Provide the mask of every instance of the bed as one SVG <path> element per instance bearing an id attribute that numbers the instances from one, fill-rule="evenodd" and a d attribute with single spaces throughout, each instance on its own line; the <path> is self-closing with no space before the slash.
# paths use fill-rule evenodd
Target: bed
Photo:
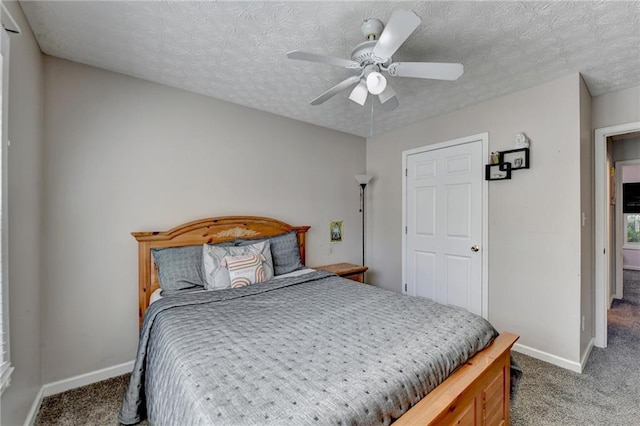
<path id="1" fill-rule="evenodd" d="M 217 291 L 189 291 L 148 304 L 152 295 L 159 287 L 159 272 L 151 251 L 166 248 L 220 244 L 232 247 L 293 234 L 301 265 L 305 264 L 307 226 L 296 227 L 274 219 L 249 216 L 230 216 L 189 222 L 165 232 L 133 232 L 138 244 L 140 341 L 135 365 L 119 418 L 123 424 L 134 424 L 147 417 L 151 424 L 407 424 L 441 424 L 496 425 L 509 424 L 510 350 L 518 337 L 510 333 L 498 334 L 486 321 L 462 310 L 360 284 L 323 271 L 306 270 L 278 276 L 263 283 Z"/>

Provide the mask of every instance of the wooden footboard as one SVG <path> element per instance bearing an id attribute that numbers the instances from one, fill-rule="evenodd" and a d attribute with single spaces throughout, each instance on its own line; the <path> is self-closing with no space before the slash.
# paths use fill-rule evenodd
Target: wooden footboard
<path id="1" fill-rule="evenodd" d="M 396 421 L 393 425 L 485 425 L 489 426 L 509 424 L 510 383 L 510 350 L 519 336 L 511 333 L 502 333 L 484 350 L 477 354 L 458 370 Z"/>

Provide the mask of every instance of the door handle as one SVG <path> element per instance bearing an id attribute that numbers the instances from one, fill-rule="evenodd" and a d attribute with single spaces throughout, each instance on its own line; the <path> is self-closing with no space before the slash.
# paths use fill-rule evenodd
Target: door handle
<path id="1" fill-rule="evenodd" d="M 479 249 L 478 245 L 475 245 L 471 246 L 471 251 L 476 252 L 480 251 L 479 250 Z"/>

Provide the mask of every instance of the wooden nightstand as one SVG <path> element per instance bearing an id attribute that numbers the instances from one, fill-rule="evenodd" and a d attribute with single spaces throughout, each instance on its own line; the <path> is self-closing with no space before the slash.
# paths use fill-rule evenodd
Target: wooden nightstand
<path id="1" fill-rule="evenodd" d="M 323 270 L 331 272 L 348 279 L 362 283 L 364 283 L 364 274 L 368 269 L 368 267 L 349 263 L 338 263 L 334 264 L 326 265 L 315 267 L 312 268 L 318 270 Z"/>

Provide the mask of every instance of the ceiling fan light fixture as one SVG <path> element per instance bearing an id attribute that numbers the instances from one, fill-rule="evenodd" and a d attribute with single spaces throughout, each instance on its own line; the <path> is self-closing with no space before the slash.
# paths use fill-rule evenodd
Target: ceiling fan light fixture
<path id="1" fill-rule="evenodd" d="M 366 78 L 366 84 L 368 91 L 374 95 L 378 95 L 383 92 L 386 88 L 387 84 L 387 80 L 380 72 L 375 71 L 368 74 Z"/>
<path id="2" fill-rule="evenodd" d="M 349 99 L 363 106 L 367 100 L 368 94 L 368 89 L 366 84 L 362 79 L 359 84 L 354 88 L 349 96 Z"/>

